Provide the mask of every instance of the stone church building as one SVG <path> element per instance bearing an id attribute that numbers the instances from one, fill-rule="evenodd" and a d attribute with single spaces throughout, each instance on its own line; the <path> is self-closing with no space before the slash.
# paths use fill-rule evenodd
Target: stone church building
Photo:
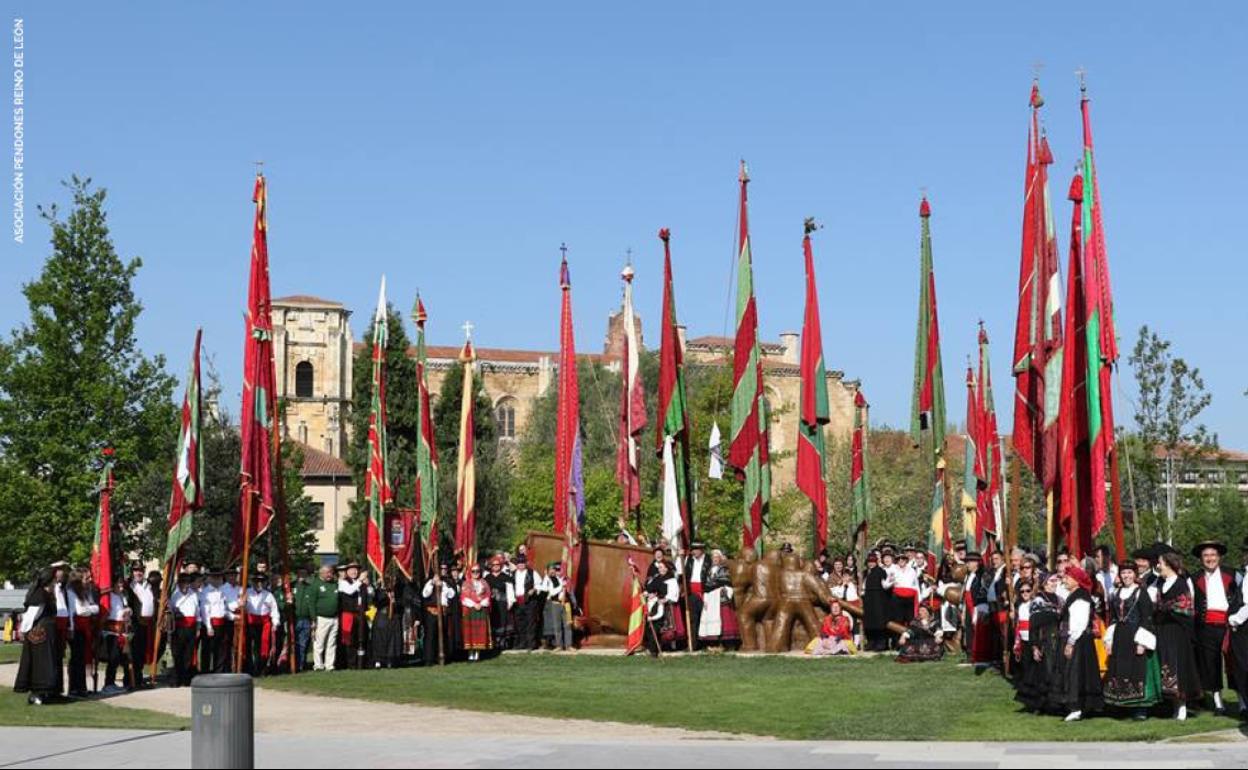
<path id="1" fill-rule="evenodd" d="M 345 455 L 349 440 L 353 356 L 356 344 L 350 329 L 351 311 L 337 301 L 296 294 L 272 300 L 277 396 L 287 402 L 283 434 L 304 446 L 303 480 L 306 492 L 318 509 L 318 554 L 331 561 L 336 554 L 335 537 L 356 494 Z M 558 352 L 476 347 L 478 375 L 490 399 L 502 438 L 513 441 L 523 434 L 535 400 L 555 384 Z M 783 333 L 779 342 L 762 342 L 765 392 L 775 416 L 771 434 L 772 451 L 788 453 L 775 463 L 772 476 L 778 491 L 793 484 L 800 386 L 800 335 L 794 332 Z M 852 430 L 854 394 L 859 383 L 845 379 L 842 371 L 827 371 L 831 437 L 847 438 Z M 680 335 L 687 365 L 692 367 L 731 360 L 733 339 L 707 335 L 687 340 L 681 326 Z M 427 345 L 430 395 L 438 395 L 445 375 L 457 359 L 460 346 Z M 609 314 L 602 351 L 585 356 L 617 371 L 622 342 L 621 311 Z M 729 425 L 721 424 L 726 446 Z"/>

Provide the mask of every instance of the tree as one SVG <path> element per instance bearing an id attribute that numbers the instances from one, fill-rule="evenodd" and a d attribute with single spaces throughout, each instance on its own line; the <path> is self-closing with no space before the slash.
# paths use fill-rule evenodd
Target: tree
<path id="1" fill-rule="evenodd" d="M 418 387 L 415 361 L 408 355 L 409 343 L 401 315 L 387 305 L 386 398 L 389 467 L 396 506 L 411 506 L 414 501 L 414 485 L 416 473 L 415 450 L 419 437 L 418 414 Z M 356 498 L 336 538 L 341 558 L 365 563 L 363 530 L 368 514 L 368 500 L 364 492 L 369 455 L 368 436 L 372 391 L 372 327 L 370 323 L 354 356 L 351 411 L 352 431 L 347 457 L 357 489 Z"/>
<path id="2" fill-rule="evenodd" d="M 114 512 L 123 549 L 143 552 L 141 532 L 155 505 L 140 494 L 141 481 L 156 468 L 170 469 L 176 432 L 176 410 L 172 400 L 174 379 L 166 373 L 162 356 L 147 357 L 138 348 L 134 327 L 143 307 L 133 294 L 132 283 L 142 264 L 138 257 L 124 262 L 113 247 L 104 206 L 106 192 L 75 176 L 65 184 L 73 201 L 64 219 L 56 205 L 38 209 L 51 230 L 51 252 L 39 277 L 23 286 L 31 318 L 0 344 L 0 506 L 0 528 L 8 542 L 0 549 L 0 575 L 25 579 L 32 569 L 63 557 L 79 563 L 88 557 L 95 518 L 100 449 L 108 445 L 116 449 Z"/>
<path id="3" fill-rule="evenodd" d="M 1211 402 L 1211 396 L 1206 390 L 1200 371 L 1172 353 L 1171 344 L 1145 325 L 1140 330 L 1137 342 L 1129 358 L 1135 374 L 1139 396 L 1134 417 L 1138 428 L 1138 441 L 1129 443 L 1128 460 L 1137 468 L 1147 501 L 1156 519 L 1158 490 L 1163 488 L 1166 495 L 1166 520 L 1173 524 L 1177 505 L 1175 479 L 1192 460 L 1216 448 L 1218 439 L 1197 419 Z M 1164 459 L 1164 470 L 1155 460 L 1159 449 Z"/>

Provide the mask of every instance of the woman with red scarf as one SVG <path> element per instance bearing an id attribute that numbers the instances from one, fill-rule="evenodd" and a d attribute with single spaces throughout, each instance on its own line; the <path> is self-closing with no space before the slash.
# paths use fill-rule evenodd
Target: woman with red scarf
<path id="1" fill-rule="evenodd" d="M 1055 690 L 1053 700 L 1068 711 L 1064 721 L 1071 722 L 1081 720 L 1086 713 L 1101 710 L 1104 705 L 1101 678 L 1094 639 L 1092 591 L 1093 583 L 1088 573 L 1079 566 L 1067 566 L 1063 579 L 1069 592 L 1061 614 L 1064 643 L 1058 665 L 1059 676 L 1054 683 Z"/>

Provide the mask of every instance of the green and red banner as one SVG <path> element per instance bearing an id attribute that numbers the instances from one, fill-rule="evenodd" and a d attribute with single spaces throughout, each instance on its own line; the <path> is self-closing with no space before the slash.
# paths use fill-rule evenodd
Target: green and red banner
<path id="1" fill-rule="evenodd" d="M 825 474 L 825 441 L 824 430 L 830 419 L 817 292 L 810 234 L 815 227 L 813 220 L 807 219 L 803 241 L 806 281 L 806 294 L 801 346 L 800 373 L 801 385 L 796 468 L 796 481 L 798 488 L 811 500 L 814 526 L 813 550 L 816 555 L 826 548 L 828 539 L 828 504 Z"/>
<path id="2" fill-rule="evenodd" d="M 768 411 L 763 388 L 762 364 L 758 333 L 757 305 L 754 292 L 751 246 L 749 233 L 747 188 L 749 180 L 746 164 L 742 162 L 740 167 L 739 228 L 737 248 L 737 263 L 736 330 L 734 347 L 733 390 L 731 405 L 731 438 L 728 458 L 738 479 L 744 482 L 743 509 L 743 548 L 753 548 L 761 554 L 771 494 L 771 475 L 768 436 Z"/>
<path id="3" fill-rule="evenodd" d="M 915 446 L 921 445 L 924 432 L 930 432 L 933 456 L 942 455 L 946 426 L 946 409 L 940 346 L 940 338 L 930 230 L 930 205 L 925 196 L 921 202 L 920 287 L 919 308 L 916 338 L 914 376 L 910 433 Z"/>
<path id="4" fill-rule="evenodd" d="M 976 425 L 978 432 L 975 443 L 977 454 L 976 464 L 979 481 L 977 500 L 977 546 L 986 555 L 992 552 L 996 537 L 1003 536 L 1003 499 L 1002 446 L 997 424 L 992 387 L 989 353 L 989 338 L 981 323 L 978 337 L 979 357 L 979 374 L 977 380 L 976 405 L 977 410 Z"/>
<path id="5" fill-rule="evenodd" d="M 855 392 L 853 432 L 851 439 L 851 465 L 850 474 L 851 496 L 851 516 L 850 537 L 851 549 L 861 534 L 864 541 L 870 522 L 874 517 L 870 485 L 870 475 L 868 451 L 869 406 L 861 387 Z"/>
<path id="6" fill-rule="evenodd" d="M 174 559 L 193 533 L 193 512 L 203 507 L 204 501 L 203 472 L 203 452 L 200 440 L 202 415 L 200 361 L 202 330 L 197 330 L 180 416 L 180 427 L 168 520 L 167 538 L 164 559 L 167 564 Z"/>
<path id="7" fill-rule="evenodd" d="M 656 433 L 656 456 L 664 457 L 666 440 L 671 439 L 671 464 L 663 470 L 673 475 L 674 499 L 679 510 L 685 545 L 691 543 L 694 536 L 693 488 L 689 465 L 690 459 L 690 434 L 682 348 L 678 330 L 670 249 L 670 229 L 664 228 L 658 232 L 664 247 L 664 279 L 662 320 L 660 334 L 658 412 L 660 426 Z"/>
<path id="8" fill-rule="evenodd" d="M 416 348 L 416 369 L 418 388 L 417 408 L 418 412 L 419 439 L 416 448 L 416 471 L 414 505 L 416 525 L 423 551 L 424 569 L 437 571 L 434 561 L 438 548 L 438 533 L 437 524 L 439 491 L 437 446 L 434 432 L 427 379 L 427 357 L 425 325 L 428 317 L 423 302 L 418 294 L 415 309 L 415 320 L 417 329 Z"/>
<path id="9" fill-rule="evenodd" d="M 276 400 L 269 264 L 267 245 L 267 191 L 264 175 L 257 174 L 253 195 L 255 207 L 251 256 L 244 358 L 244 377 L 240 415 L 241 454 L 239 515 L 234 525 L 231 562 L 241 556 L 246 548 L 268 530 L 275 512 L 273 437 L 276 414 Z"/>
<path id="10" fill-rule="evenodd" d="M 372 358 L 371 397 L 367 439 L 369 456 L 366 472 L 364 493 L 368 503 L 365 550 L 368 562 L 377 573 L 384 573 L 387 561 L 386 506 L 393 504 L 393 493 L 389 478 L 386 397 L 386 365 L 388 326 L 385 292 L 385 280 L 383 275 L 374 320 Z"/>
<path id="11" fill-rule="evenodd" d="M 1040 126 L 1039 109 L 1044 103 L 1037 83 L 1033 83 L 1030 100 L 1031 107 L 1025 180 L 1023 227 L 1013 365 L 1015 389 L 1012 445 L 1020 460 L 1030 468 L 1045 490 L 1052 490 L 1057 477 L 1058 425 L 1063 351 L 1062 290 L 1053 210 L 1050 198 L 1048 168 L 1053 162 L 1053 156 Z"/>

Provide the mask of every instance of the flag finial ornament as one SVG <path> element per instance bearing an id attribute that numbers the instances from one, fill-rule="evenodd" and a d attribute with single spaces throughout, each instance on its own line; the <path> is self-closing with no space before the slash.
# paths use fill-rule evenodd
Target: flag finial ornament
<path id="1" fill-rule="evenodd" d="M 813 217 L 807 217 L 804 221 L 804 232 L 808 235 L 821 227 Z"/>
<path id="2" fill-rule="evenodd" d="M 1080 89 L 1083 98 L 1087 99 L 1087 88 L 1086 77 L 1087 69 L 1081 66 L 1075 70 L 1075 73 L 1079 79 Z"/>
<path id="3" fill-rule="evenodd" d="M 666 227 L 659 229 L 658 236 L 662 241 L 666 243 L 670 241 L 670 229 Z"/>
<path id="4" fill-rule="evenodd" d="M 560 286 L 563 291 L 570 291 L 570 273 L 567 260 L 567 249 L 566 245 L 561 244 L 560 249 L 562 253 L 562 257 L 560 269 Z"/>
<path id="5" fill-rule="evenodd" d="M 470 342 L 472 337 L 472 330 L 476 327 L 469 321 L 465 321 L 461 328 L 465 333 L 466 341 Z"/>
<path id="6" fill-rule="evenodd" d="M 419 292 L 417 294 L 412 317 L 415 324 L 419 327 L 423 327 L 427 320 L 427 313 Z"/>
<path id="7" fill-rule="evenodd" d="M 743 158 L 740 162 L 739 181 L 744 184 L 750 181 L 747 164 Z"/>
<path id="8" fill-rule="evenodd" d="M 621 270 L 621 277 L 625 282 L 631 283 L 635 275 L 635 273 L 630 262 Z"/>
<path id="9" fill-rule="evenodd" d="M 919 213 L 921 218 L 929 218 L 931 214 L 931 208 L 925 193 L 921 199 Z"/>

